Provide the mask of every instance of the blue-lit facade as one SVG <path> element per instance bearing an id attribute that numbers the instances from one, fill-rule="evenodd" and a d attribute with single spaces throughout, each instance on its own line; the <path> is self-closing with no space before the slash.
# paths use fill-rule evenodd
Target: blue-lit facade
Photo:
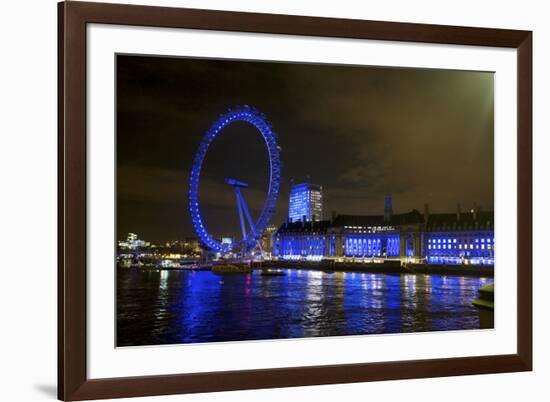
<path id="1" fill-rule="evenodd" d="M 413 247 L 420 251 L 420 237 L 418 233 L 418 225 L 422 220 L 422 216 L 417 210 L 410 213 L 397 215 L 371 216 L 357 216 L 341 215 L 335 216 L 332 221 L 305 222 L 287 222 L 280 227 L 274 238 L 274 256 L 284 260 L 317 260 L 325 258 L 332 259 L 350 258 L 357 259 L 381 259 L 388 258 L 399 259 L 403 251 L 407 249 L 405 239 L 413 238 Z"/>
<path id="2" fill-rule="evenodd" d="M 321 186 L 309 183 L 299 183 L 301 184 L 296 184 L 291 187 L 289 199 L 289 209 L 288 218 L 289 222 L 308 221 L 318 221 L 322 219 L 322 188 Z"/>
<path id="3" fill-rule="evenodd" d="M 390 234 L 347 234 L 345 237 L 345 242 L 344 246 L 345 252 L 345 256 L 350 257 L 361 257 L 365 258 L 372 257 L 398 257 L 400 254 L 400 236 L 396 233 Z"/>
<path id="4" fill-rule="evenodd" d="M 459 264 L 494 265 L 495 240 L 494 235 L 493 212 L 480 212 L 460 213 L 459 208 L 456 214 L 439 214 L 430 216 L 426 225 L 426 230 L 423 237 L 423 253 L 428 264 Z"/>
<path id="5" fill-rule="evenodd" d="M 336 237 L 327 232 L 328 226 L 328 221 L 313 221 L 307 222 L 303 221 L 301 222 L 288 222 L 283 225 L 284 229 L 280 228 L 275 234 L 273 238 L 273 256 L 285 260 L 320 260 L 326 257 L 334 257 L 336 254 Z"/>
<path id="6" fill-rule="evenodd" d="M 361 261 L 400 260 L 406 262 L 434 264 L 455 264 L 494 265 L 494 243 L 493 212 L 476 212 L 449 214 L 428 214 L 427 209 L 423 215 L 416 210 L 403 214 L 387 214 L 376 216 L 361 216 L 337 215 L 331 221 L 305 222 L 287 222 L 281 226 L 274 236 L 273 256 L 282 260 L 316 260 L 329 259 L 344 261 Z"/>
<path id="7" fill-rule="evenodd" d="M 426 255 L 428 263 L 437 264 L 461 264 L 494 265 L 494 231 L 490 230 L 482 230 L 484 231 L 464 232 L 431 232 L 426 235 Z"/>
<path id="8" fill-rule="evenodd" d="M 297 235 L 299 236 L 286 236 L 281 239 L 276 250 L 283 250 L 282 258 L 288 260 L 297 260 L 301 259 L 312 260 L 319 260 L 327 255 L 327 237 L 323 235 L 310 235 L 303 236 Z"/>

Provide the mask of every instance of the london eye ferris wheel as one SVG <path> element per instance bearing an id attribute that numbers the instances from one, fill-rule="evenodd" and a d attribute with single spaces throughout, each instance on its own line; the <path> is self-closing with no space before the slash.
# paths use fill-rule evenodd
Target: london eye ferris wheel
<path id="1" fill-rule="evenodd" d="M 277 142 L 277 136 L 273 131 L 265 116 L 256 109 L 247 105 L 245 105 L 229 111 L 217 118 L 203 136 L 194 159 L 189 180 L 188 207 L 193 227 L 203 247 L 209 250 L 223 254 L 238 251 L 244 253 L 251 252 L 258 244 L 261 236 L 274 212 L 277 198 L 279 193 L 281 175 L 280 148 Z M 269 163 L 269 182 L 267 196 L 258 218 L 254 221 L 249 211 L 241 190 L 249 185 L 235 178 L 226 178 L 225 182 L 234 189 L 236 197 L 237 207 L 242 234 L 242 238 L 229 244 L 218 241 L 206 228 L 201 211 L 199 200 L 199 189 L 201 170 L 210 145 L 224 130 L 228 126 L 236 122 L 244 122 L 254 126 L 263 138 L 267 151 Z"/>

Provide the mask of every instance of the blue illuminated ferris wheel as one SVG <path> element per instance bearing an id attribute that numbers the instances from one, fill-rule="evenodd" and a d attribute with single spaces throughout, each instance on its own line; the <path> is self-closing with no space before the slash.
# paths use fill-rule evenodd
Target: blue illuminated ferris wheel
<path id="1" fill-rule="evenodd" d="M 194 159 L 189 180 L 189 211 L 194 229 L 202 244 L 207 249 L 224 254 L 234 251 L 248 252 L 256 247 L 259 243 L 259 239 L 275 210 L 275 205 L 280 186 L 280 149 L 277 143 L 277 138 L 270 125 L 262 114 L 254 108 L 245 105 L 229 111 L 218 118 L 205 133 Z M 210 145 L 227 126 L 236 122 L 245 122 L 254 126 L 262 136 L 265 142 L 269 158 L 270 174 L 268 192 L 263 208 L 255 223 L 252 219 L 240 188 L 249 187 L 246 183 L 230 178 L 226 178 L 226 183 L 233 187 L 236 195 L 238 212 L 240 220 L 242 235 L 241 239 L 230 244 L 219 242 L 207 231 L 200 212 L 199 197 L 199 184 L 202 165 Z M 246 223 L 248 223 L 249 229 L 247 230 Z"/>

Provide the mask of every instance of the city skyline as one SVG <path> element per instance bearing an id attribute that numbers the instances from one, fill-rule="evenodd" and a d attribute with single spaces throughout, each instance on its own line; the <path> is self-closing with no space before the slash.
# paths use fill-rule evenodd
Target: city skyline
<path id="1" fill-rule="evenodd" d="M 231 107 L 244 104 L 256 106 L 271 122 L 281 144 L 282 174 L 281 189 L 272 223 L 278 226 L 286 220 L 291 184 L 309 180 L 323 186 L 323 220 L 333 211 L 340 214 L 383 215 L 385 193 L 392 193 L 395 213 L 421 209 L 426 202 L 432 212 L 453 212 L 458 202 L 467 210 L 475 203 L 489 210 L 493 205 L 493 73 L 233 61 L 117 56 L 117 236 L 120 240 L 129 232 L 139 233 L 142 238 L 157 242 L 194 236 L 187 212 L 187 182 L 192 160 L 202 136 L 214 119 Z M 267 159 L 261 137 L 250 127 L 237 122 L 214 142 L 205 163 L 200 189 L 201 203 L 209 230 L 217 235 L 238 236 L 239 228 L 234 192 L 223 183 L 223 177 L 235 177 L 252 185 L 243 194 L 253 215 L 257 216 L 263 202 L 267 185 Z"/>

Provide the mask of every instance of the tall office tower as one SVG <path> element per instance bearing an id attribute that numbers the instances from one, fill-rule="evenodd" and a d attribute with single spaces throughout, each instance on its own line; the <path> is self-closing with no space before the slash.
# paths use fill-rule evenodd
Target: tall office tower
<path id="1" fill-rule="evenodd" d="M 288 218 L 290 222 L 295 222 L 300 221 L 305 218 L 306 221 L 318 221 L 322 220 L 322 186 L 309 183 L 300 183 L 292 186 L 290 191 L 289 208 Z"/>

